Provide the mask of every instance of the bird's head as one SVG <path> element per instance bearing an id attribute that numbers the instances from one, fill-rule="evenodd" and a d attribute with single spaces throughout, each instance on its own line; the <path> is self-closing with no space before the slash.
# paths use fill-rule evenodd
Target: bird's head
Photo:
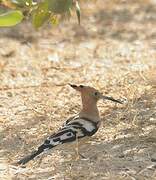
<path id="1" fill-rule="evenodd" d="M 82 99 L 91 100 L 95 102 L 96 102 L 101 99 L 106 100 L 110 100 L 117 103 L 122 104 L 122 101 L 121 101 L 117 99 L 111 98 L 113 97 L 106 96 L 99 92 L 99 91 L 92 87 L 81 85 L 77 86 L 79 85 L 71 84 L 69 84 L 70 86 L 81 93 L 81 95 Z"/>

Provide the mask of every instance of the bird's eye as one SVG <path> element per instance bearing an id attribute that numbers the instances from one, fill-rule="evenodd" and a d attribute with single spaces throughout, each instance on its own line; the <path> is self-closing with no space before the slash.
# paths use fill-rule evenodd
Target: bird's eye
<path id="1" fill-rule="evenodd" d="M 95 92 L 94 95 L 97 96 L 98 94 L 98 92 Z"/>
<path id="2" fill-rule="evenodd" d="M 80 88 L 83 88 L 85 86 L 81 85 L 80 84 Z"/>

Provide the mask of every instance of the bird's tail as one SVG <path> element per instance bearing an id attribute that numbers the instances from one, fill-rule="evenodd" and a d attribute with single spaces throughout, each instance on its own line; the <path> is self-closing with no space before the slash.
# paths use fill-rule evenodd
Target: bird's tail
<path id="1" fill-rule="evenodd" d="M 32 160 L 37 156 L 42 153 L 46 148 L 47 150 L 47 146 L 45 146 L 44 144 L 40 146 L 37 151 L 32 152 L 31 154 L 23 158 L 16 163 L 18 165 L 23 165 L 27 163 L 31 160 Z M 52 148 L 51 146 L 50 150 Z"/>
<path id="2" fill-rule="evenodd" d="M 24 165 L 25 164 L 36 157 L 36 156 L 40 154 L 41 153 L 37 151 L 33 151 L 35 152 L 31 152 L 33 153 L 23 158 L 17 162 L 17 165 L 21 165 L 20 164 Z"/>

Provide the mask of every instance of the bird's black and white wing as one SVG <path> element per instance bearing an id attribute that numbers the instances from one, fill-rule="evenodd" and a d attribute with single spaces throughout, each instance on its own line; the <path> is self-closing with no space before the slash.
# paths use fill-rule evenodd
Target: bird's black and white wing
<path id="1" fill-rule="evenodd" d="M 29 161 L 43 152 L 50 149 L 54 148 L 54 147 L 62 144 L 76 141 L 76 139 L 79 139 L 88 136 L 92 136 L 98 129 L 98 125 L 96 122 L 92 121 L 89 119 L 81 117 L 77 117 L 68 119 L 66 122 L 61 129 L 60 129 L 55 133 L 45 140 L 45 142 L 40 146 L 39 146 L 38 150 L 33 152 L 31 155 L 27 156 L 19 161 L 18 164 L 25 164 Z"/>

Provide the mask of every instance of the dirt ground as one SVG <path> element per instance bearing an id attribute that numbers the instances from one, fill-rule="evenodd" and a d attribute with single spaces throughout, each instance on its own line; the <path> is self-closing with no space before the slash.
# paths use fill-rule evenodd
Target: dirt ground
<path id="1" fill-rule="evenodd" d="M 7 180 L 104 180 L 151 180 L 156 179 L 156 84 L 156 0 L 133 0 L 129 1 L 119 0 L 98 0 L 93 2 L 89 1 L 82 5 L 82 20 L 80 28 L 77 24 L 77 20 L 75 14 L 69 22 L 62 22 L 58 27 L 44 27 L 36 32 L 29 23 L 24 23 L 12 29 L 0 29 L 0 180 Z M 81 108 L 80 97 L 67 83 L 83 84 L 95 87 L 104 93 L 117 98 L 125 98 L 127 102 L 123 105 L 116 105 L 110 102 L 99 102 L 99 108 L 102 120 L 102 124 L 98 132 L 93 136 L 92 140 L 85 144 L 82 153 L 87 159 L 75 160 L 72 155 L 74 153 L 68 149 L 54 149 L 50 153 L 36 159 L 23 167 L 12 166 L 12 162 L 14 162 L 35 149 L 70 116 L 78 112 Z"/>

